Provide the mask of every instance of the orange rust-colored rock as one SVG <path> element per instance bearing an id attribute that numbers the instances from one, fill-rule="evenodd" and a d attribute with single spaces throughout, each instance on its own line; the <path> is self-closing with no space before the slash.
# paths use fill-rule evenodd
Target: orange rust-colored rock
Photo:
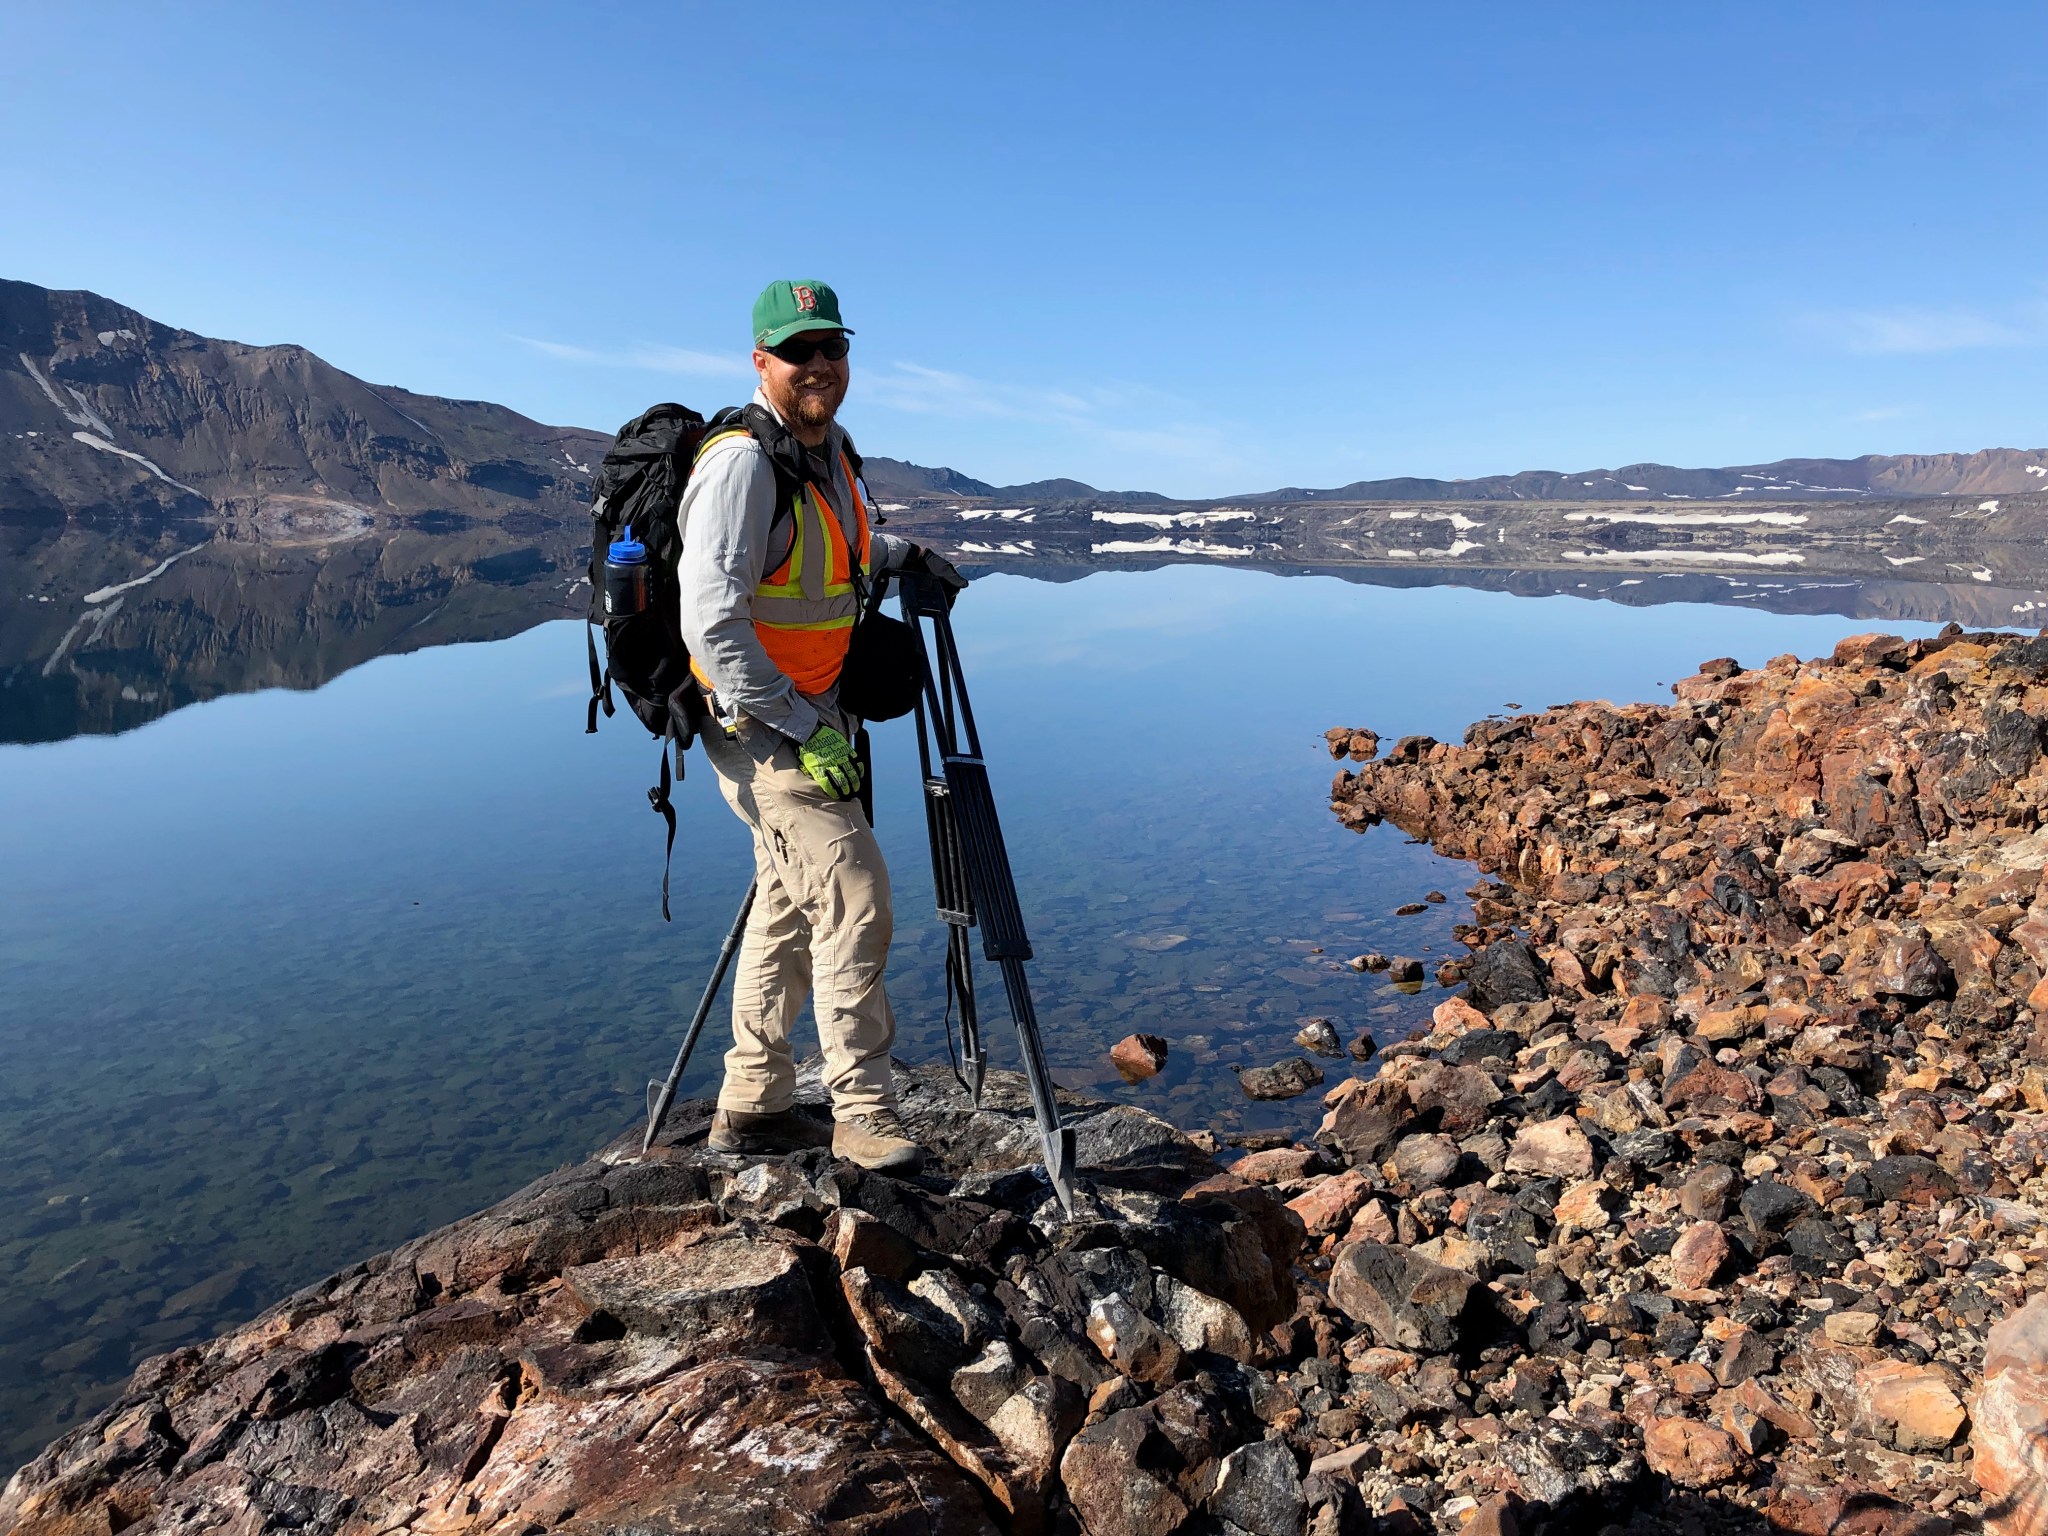
<path id="1" fill-rule="evenodd" d="M 1693 1419 L 1674 1417 L 1653 1420 L 1644 1428 L 1644 1457 L 1651 1468 L 1687 1488 L 1712 1488 L 1728 1482 L 1737 1475 L 1741 1456 L 1733 1438 L 1726 1431 Z"/>
<path id="2" fill-rule="evenodd" d="M 1109 1051 L 1110 1059 L 1126 1082 L 1138 1082 L 1156 1075 L 1163 1069 L 1168 1059 L 1169 1049 L 1167 1041 L 1161 1036 L 1149 1034 L 1131 1034 L 1118 1041 Z"/>
<path id="3" fill-rule="evenodd" d="M 1994 1536 L 2041 1536 L 2048 1531 L 2048 1292 L 2036 1293 L 2025 1306 L 1995 1325 L 1987 1340 L 1982 1380 L 1970 1401 L 1972 1475 L 1986 1502 L 1986 1529 Z"/>

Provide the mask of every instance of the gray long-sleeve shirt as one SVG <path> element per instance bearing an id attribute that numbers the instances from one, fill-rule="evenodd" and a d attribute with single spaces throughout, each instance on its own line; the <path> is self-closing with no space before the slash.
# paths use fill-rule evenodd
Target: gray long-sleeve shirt
<path id="1" fill-rule="evenodd" d="M 678 560 L 682 638 L 715 690 L 717 713 L 727 721 L 740 712 L 801 743 L 824 721 L 843 729 L 847 724 L 837 706 L 836 686 L 818 695 L 804 695 L 769 659 L 753 628 L 752 597 L 767 570 L 777 497 L 774 472 L 759 442 L 736 435 L 713 445 L 692 470 L 678 515 L 682 549 Z M 857 534 L 853 495 L 840 458 L 845 433 L 835 424 L 828 431 L 826 472 L 816 478 L 851 545 Z M 873 530 L 870 556 L 877 571 L 899 568 L 911 546 L 906 540 Z M 753 401 L 775 413 L 765 395 L 757 390 Z M 777 531 L 777 545 L 788 543 L 788 528 Z"/>

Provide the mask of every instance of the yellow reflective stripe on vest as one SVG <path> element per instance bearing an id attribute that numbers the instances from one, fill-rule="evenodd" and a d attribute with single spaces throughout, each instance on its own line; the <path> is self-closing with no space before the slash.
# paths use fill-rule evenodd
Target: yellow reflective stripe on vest
<path id="1" fill-rule="evenodd" d="M 804 497 L 800 491 L 793 504 L 792 520 L 793 536 L 789 552 L 778 566 L 770 569 L 756 589 L 756 597 L 799 598 L 803 596 L 801 576 L 806 554 Z M 788 573 L 787 581 L 776 582 L 773 578 L 778 570 Z"/>
<path id="2" fill-rule="evenodd" d="M 815 632 L 851 628 L 856 621 L 853 615 L 814 621 L 799 621 L 781 622 L 756 618 L 756 623 L 778 630 L 792 632 Z"/>

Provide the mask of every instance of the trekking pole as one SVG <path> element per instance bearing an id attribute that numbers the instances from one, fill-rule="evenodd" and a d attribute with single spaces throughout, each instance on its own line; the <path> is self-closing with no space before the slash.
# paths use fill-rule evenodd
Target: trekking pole
<path id="1" fill-rule="evenodd" d="M 940 916 L 949 924 L 948 981 L 962 996 L 964 1073 L 955 1072 L 978 1105 L 985 1062 L 975 1016 L 967 927 L 980 926 L 985 958 L 998 964 L 1018 1039 L 1050 1182 L 1063 1210 L 1071 1216 L 1076 1210 L 1071 1178 L 1075 1156 L 1074 1132 L 1062 1123 L 1023 963 L 1034 955 L 1025 927 L 950 622 L 947 594 L 937 581 L 909 572 L 898 573 L 903 615 L 917 641 L 922 690 L 915 710 Z M 927 647 L 923 624 L 931 621 L 931 645 Z M 935 747 L 940 772 L 932 772 Z"/>
<path id="2" fill-rule="evenodd" d="M 742 938 L 757 892 L 757 881 L 750 882 L 731 927 L 722 944 L 710 979 L 697 1007 L 667 1078 L 662 1083 L 648 1082 L 649 1119 L 641 1150 L 643 1156 L 650 1150 L 669 1111 L 682 1076 Z"/>

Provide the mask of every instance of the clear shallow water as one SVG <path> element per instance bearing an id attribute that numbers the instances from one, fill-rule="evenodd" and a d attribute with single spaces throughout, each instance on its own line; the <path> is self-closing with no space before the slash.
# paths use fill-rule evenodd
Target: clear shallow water
<path id="1" fill-rule="evenodd" d="M 374 660 L 312 693 L 260 692 L 187 708 L 132 733 L 0 751 L 0 1460 L 17 1460 L 98 1404 L 136 1358 L 215 1331 L 308 1279 L 476 1208 L 633 1123 L 647 1078 L 663 1070 L 746 879 L 745 845 L 699 756 L 682 791 L 676 923 L 659 920 L 660 823 L 644 808 L 653 746 L 623 717 L 583 736 L 580 628 L 553 622 L 511 639 Z M 1361 838 L 1327 812 L 1327 726 L 1454 737 L 1482 714 L 1582 697 L 1657 698 L 1706 656 L 1816 655 L 1868 622 L 1682 605 L 1643 609 L 1439 588 L 1403 591 L 1188 565 L 1054 585 L 998 576 L 978 582 L 956 618 L 1037 959 L 1032 969 L 1050 1056 L 1063 1080 L 1130 1097 L 1193 1127 L 1258 1128 L 1312 1124 L 1315 1096 L 1273 1107 L 1245 1102 L 1228 1068 L 1278 1060 L 1307 1015 L 1396 1038 L 1425 1017 L 1439 989 L 1409 996 L 1342 963 L 1365 948 L 1432 958 L 1447 952 L 1473 874 L 1383 828 Z M 891 975 L 906 1058 L 942 1059 L 942 984 L 908 722 L 878 728 L 879 829 L 898 882 L 899 944 Z M 1174 1053 L 1163 1077 L 1126 1089 L 1102 1053 L 1131 1029 L 1167 1035 Z M 984 1012 L 997 1066 L 1015 1060 L 991 976 Z M 718 1068 L 712 1031 L 684 1090 L 708 1092 Z M 1390 914 L 1433 888 L 1453 899 L 1417 918 Z"/>

